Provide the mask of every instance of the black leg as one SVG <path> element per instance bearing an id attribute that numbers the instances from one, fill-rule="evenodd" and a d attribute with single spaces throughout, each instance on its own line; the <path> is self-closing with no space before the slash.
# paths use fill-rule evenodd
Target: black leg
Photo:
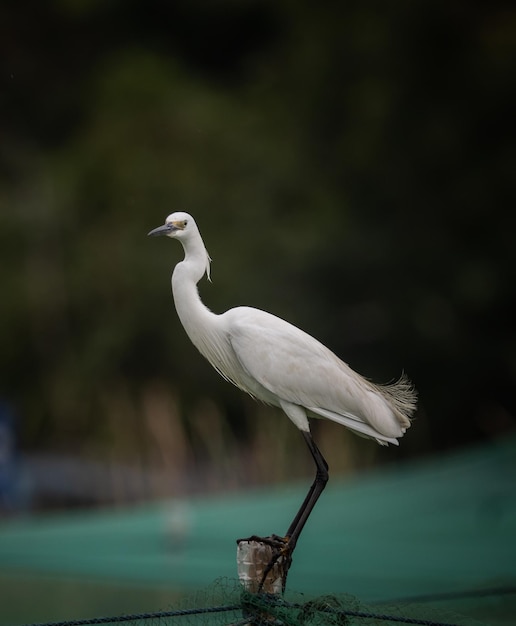
<path id="1" fill-rule="evenodd" d="M 300 535 L 317 501 L 324 489 L 328 481 L 328 465 L 309 432 L 301 431 L 316 465 L 316 473 L 315 478 L 303 502 L 294 519 L 290 525 L 285 537 L 275 535 L 265 538 L 255 536 L 237 541 L 255 541 L 269 545 L 272 549 L 273 556 L 264 572 L 259 585 L 260 592 L 269 573 L 282 556 L 283 561 L 281 566 L 283 591 L 285 587 L 287 574 L 292 560 L 292 555 Z"/>
<path id="2" fill-rule="evenodd" d="M 310 488 L 306 497 L 290 526 L 287 532 L 286 536 L 290 553 L 292 553 L 305 524 L 317 501 L 324 489 L 328 481 L 328 465 L 309 432 L 301 431 L 304 437 L 316 465 L 316 473 L 314 481 Z"/>

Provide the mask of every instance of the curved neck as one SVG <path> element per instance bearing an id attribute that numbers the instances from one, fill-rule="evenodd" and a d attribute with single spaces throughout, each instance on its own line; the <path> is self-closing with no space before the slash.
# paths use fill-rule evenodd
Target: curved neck
<path id="1" fill-rule="evenodd" d="M 201 238 L 198 240 L 189 242 L 185 249 L 185 257 L 183 261 L 177 264 L 173 271 L 171 283 L 176 310 L 182 324 L 191 340 L 203 354 L 205 352 L 202 348 L 205 331 L 210 325 L 210 320 L 216 317 L 202 302 L 197 289 L 197 284 L 207 270 L 209 258 Z"/>

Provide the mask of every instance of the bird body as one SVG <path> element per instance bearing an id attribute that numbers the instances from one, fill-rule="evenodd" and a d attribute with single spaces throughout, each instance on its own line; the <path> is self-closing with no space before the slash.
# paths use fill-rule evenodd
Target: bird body
<path id="1" fill-rule="evenodd" d="M 381 444 L 396 443 L 410 425 L 409 417 L 415 407 L 415 395 L 409 382 L 403 377 L 396 383 L 385 386 L 375 385 L 355 372 L 324 345 L 302 330 L 280 318 L 258 309 L 244 306 L 233 308 L 219 315 L 212 312 L 202 303 L 196 285 L 206 272 L 209 276 L 210 259 L 194 219 L 186 213 L 175 213 L 167 217 L 165 226 L 157 228 L 149 234 L 164 234 L 179 239 L 185 250 L 185 259 L 176 265 L 172 277 L 173 296 L 179 318 L 193 344 L 224 378 L 255 398 L 268 404 L 280 407 L 301 431 L 310 432 L 308 417 L 324 418 L 340 423 L 356 433 L 374 439 Z"/>
<path id="2" fill-rule="evenodd" d="M 222 376 L 258 400 L 281 408 L 302 433 L 316 466 L 315 478 L 300 508 L 289 527 L 284 538 L 274 535 L 262 541 L 279 547 L 262 578 L 262 585 L 269 570 L 280 556 L 287 560 L 283 585 L 296 543 L 309 516 L 328 481 L 328 465 L 310 434 L 309 417 L 325 418 L 341 424 L 358 434 L 375 440 L 382 445 L 395 444 L 410 425 L 410 416 L 415 410 L 416 394 L 408 380 L 403 375 L 398 382 L 384 386 L 375 385 L 355 372 L 319 341 L 285 320 L 258 309 L 244 306 L 233 308 L 221 314 L 212 313 L 202 302 L 196 285 L 206 272 L 209 279 L 210 259 L 194 219 L 188 213 L 178 212 L 168 216 L 164 225 L 151 231 L 149 235 L 163 235 L 180 240 L 186 255 L 175 267 L 172 276 L 172 289 L 177 313 L 191 341 Z"/>

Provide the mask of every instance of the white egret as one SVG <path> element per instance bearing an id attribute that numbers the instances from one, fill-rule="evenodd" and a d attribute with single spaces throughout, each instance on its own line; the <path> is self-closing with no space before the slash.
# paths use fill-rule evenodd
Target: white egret
<path id="1" fill-rule="evenodd" d="M 309 515 L 328 481 L 328 465 L 311 436 L 308 417 L 325 418 L 343 425 L 359 435 L 374 439 L 381 445 L 395 444 L 410 426 L 410 417 L 416 409 L 416 393 L 408 380 L 403 375 L 398 382 L 384 386 L 377 386 L 359 375 L 316 339 L 282 319 L 256 308 L 240 306 L 221 314 L 214 314 L 202 303 L 196 286 L 205 273 L 210 277 L 210 259 L 195 221 L 190 214 L 177 212 L 168 216 L 164 225 L 149 232 L 151 236 L 163 235 L 178 240 L 183 245 L 185 258 L 175 266 L 171 281 L 174 300 L 179 318 L 193 344 L 223 377 L 258 400 L 281 408 L 302 433 L 316 465 L 315 479 L 302 505 L 282 541 L 290 557 Z"/>

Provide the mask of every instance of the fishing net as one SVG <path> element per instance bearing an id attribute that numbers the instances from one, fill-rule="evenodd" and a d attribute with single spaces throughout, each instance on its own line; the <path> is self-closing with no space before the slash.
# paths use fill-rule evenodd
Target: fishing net
<path id="1" fill-rule="evenodd" d="M 283 595 L 255 594 L 244 591 L 238 580 L 221 579 L 205 589 L 187 597 L 177 609 L 153 617 L 153 623 L 160 626 L 166 624 L 172 626 L 244 626 L 248 625 L 259 626 L 383 626 L 393 624 L 419 624 L 429 626 L 487 626 L 488 622 L 459 614 L 447 608 L 436 608 L 421 604 L 399 603 L 394 604 L 366 605 L 350 594 L 334 594 L 311 597 L 307 594 L 288 591 Z"/>

